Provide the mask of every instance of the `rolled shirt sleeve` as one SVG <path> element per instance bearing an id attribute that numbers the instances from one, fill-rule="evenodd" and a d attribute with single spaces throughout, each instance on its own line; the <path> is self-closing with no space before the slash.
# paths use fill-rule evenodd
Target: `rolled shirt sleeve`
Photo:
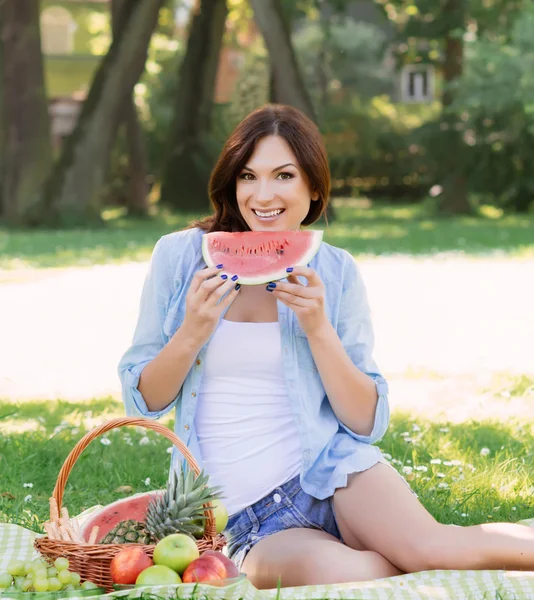
<path id="1" fill-rule="evenodd" d="M 361 435 L 354 432 L 344 424 L 340 422 L 341 427 L 359 441 L 372 444 L 380 440 L 388 430 L 390 414 L 387 382 L 380 372 L 377 365 L 372 356 L 374 347 L 374 333 L 366 288 L 359 269 L 351 255 L 347 252 L 342 296 L 340 300 L 340 306 L 337 330 L 339 336 L 347 353 L 356 367 L 374 380 L 378 397 L 373 428 L 369 436 Z"/>
<path id="2" fill-rule="evenodd" d="M 121 382 L 122 396 L 127 416 L 140 416 L 157 419 L 171 410 L 176 403 L 176 399 L 163 409 L 159 411 L 150 411 L 138 387 L 140 377 L 143 370 L 159 353 L 168 341 L 163 328 L 170 298 L 172 294 L 172 280 L 169 267 L 169 258 L 164 236 L 156 243 L 151 257 L 147 274 L 142 289 L 137 322 L 131 344 L 120 360 L 118 367 L 118 374 Z"/>

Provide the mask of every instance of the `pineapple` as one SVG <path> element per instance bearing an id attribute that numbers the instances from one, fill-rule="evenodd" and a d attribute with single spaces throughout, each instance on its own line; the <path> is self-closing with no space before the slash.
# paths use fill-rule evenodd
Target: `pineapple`
<path id="1" fill-rule="evenodd" d="M 153 544 L 154 540 L 146 528 L 145 523 L 134 520 L 125 520 L 118 523 L 100 542 L 102 544 L 125 544 L 132 543 L 148 545 Z"/>
<path id="2" fill-rule="evenodd" d="M 173 470 L 169 480 L 166 491 L 152 500 L 148 507 L 146 517 L 146 531 L 157 541 L 173 533 L 183 533 L 198 538 L 203 537 L 205 518 L 203 505 L 220 497 L 220 488 L 208 487 L 208 476 L 202 471 L 197 478 L 190 469 L 185 476 L 183 468 L 178 477 Z"/>

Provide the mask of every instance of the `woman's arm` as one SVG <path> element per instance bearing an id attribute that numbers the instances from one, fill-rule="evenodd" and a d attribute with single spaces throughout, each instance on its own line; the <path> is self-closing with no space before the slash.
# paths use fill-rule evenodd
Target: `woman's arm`
<path id="1" fill-rule="evenodd" d="M 378 398 L 377 387 L 375 381 L 356 367 L 347 353 L 336 331 L 328 320 L 322 327 L 313 331 L 307 336 L 311 351 L 332 408 L 340 421 L 355 433 L 364 436 L 369 436 L 373 430 L 374 426 Z"/>

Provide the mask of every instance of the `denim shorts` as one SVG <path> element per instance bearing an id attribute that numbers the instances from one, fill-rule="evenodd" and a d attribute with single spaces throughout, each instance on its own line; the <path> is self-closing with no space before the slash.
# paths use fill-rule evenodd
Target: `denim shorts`
<path id="1" fill-rule="evenodd" d="M 240 569 L 247 554 L 256 543 L 266 536 L 291 528 L 311 528 L 324 531 L 343 541 L 336 522 L 333 504 L 333 496 L 320 501 L 303 491 L 300 485 L 299 474 L 281 486 L 273 489 L 271 493 L 248 507 L 231 516 L 224 533 L 228 539 L 227 553 Z"/>
<path id="2" fill-rule="evenodd" d="M 254 545 L 266 536 L 291 528 L 309 528 L 321 530 L 332 535 L 343 543 L 343 540 L 336 521 L 333 500 L 333 496 L 319 500 L 303 491 L 300 485 L 299 474 L 281 486 L 276 488 L 269 494 L 252 505 L 231 516 L 224 533 L 228 540 L 227 551 L 228 555 L 240 569 L 247 554 Z M 377 461 L 385 464 L 399 476 L 413 493 L 417 495 L 406 480 L 384 459 Z"/>

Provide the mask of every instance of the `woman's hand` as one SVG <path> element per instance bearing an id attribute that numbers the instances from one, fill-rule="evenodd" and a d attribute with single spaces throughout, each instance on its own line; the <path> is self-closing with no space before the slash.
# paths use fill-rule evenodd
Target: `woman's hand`
<path id="1" fill-rule="evenodd" d="M 279 281 L 268 284 L 267 289 L 283 303 L 294 311 L 301 327 L 308 336 L 323 327 L 328 321 L 325 310 L 325 287 L 318 274 L 310 267 L 295 267 L 287 277 L 288 283 Z M 298 279 L 298 275 L 306 278 L 308 283 L 304 285 Z"/>
<path id="2" fill-rule="evenodd" d="M 207 268 L 197 272 L 192 280 L 186 296 L 186 313 L 181 328 L 187 332 L 189 337 L 202 346 L 207 342 L 215 330 L 222 314 L 231 304 L 239 294 L 240 285 L 236 286 L 235 279 L 223 273 L 220 273 L 222 266 Z"/>

